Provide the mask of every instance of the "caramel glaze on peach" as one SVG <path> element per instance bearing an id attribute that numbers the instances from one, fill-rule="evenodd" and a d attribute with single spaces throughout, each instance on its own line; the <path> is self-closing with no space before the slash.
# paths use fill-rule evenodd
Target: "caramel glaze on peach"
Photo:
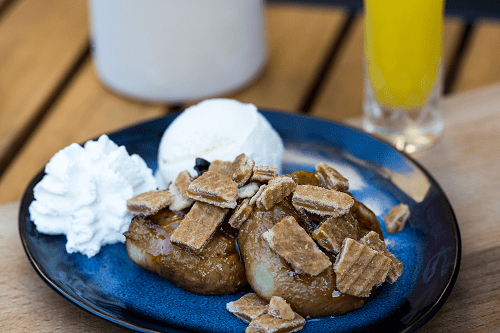
<path id="1" fill-rule="evenodd" d="M 293 216 L 310 235 L 321 217 L 297 211 L 291 204 L 291 195 L 269 210 L 255 210 L 239 231 L 238 243 L 245 266 L 247 279 L 251 287 L 258 295 L 267 300 L 274 296 L 280 296 L 286 300 L 296 312 L 305 317 L 314 317 L 340 315 L 361 307 L 370 299 L 378 294 L 378 290 L 372 290 L 371 298 L 360 298 L 340 293 L 336 288 L 336 277 L 331 266 L 316 276 L 295 273 L 293 269 L 287 262 L 272 251 L 261 235 L 284 217 L 288 215 Z M 350 212 L 357 221 L 359 237 L 360 238 L 373 229 L 382 237 L 382 232 L 376 216 L 362 203 L 356 201 Z M 321 186 L 314 173 L 300 171 L 291 175 L 293 179 L 301 185 L 308 184 Z M 336 257 L 331 253 L 325 252 L 333 263 Z"/>
<path id="2" fill-rule="evenodd" d="M 237 250 L 236 241 L 236 230 L 224 223 L 225 227 L 221 227 L 207 244 L 200 255 L 170 243 L 170 235 L 177 227 L 185 215 L 183 212 L 173 212 L 165 208 L 157 214 L 149 217 L 136 216 L 129 227 L 129 231 L 125 233 L 128 256 L 134 263 L 143 268 L 152 271 L 185 289 L 194 293 L 212 295 L 233 293 L 241 290 L 248 284 L 245 276 L 244 267 Z"/>

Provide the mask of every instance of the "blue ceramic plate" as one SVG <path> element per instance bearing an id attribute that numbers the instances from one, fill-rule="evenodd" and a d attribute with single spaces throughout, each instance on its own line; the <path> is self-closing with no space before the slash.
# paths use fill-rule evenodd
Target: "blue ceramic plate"
<path id="1" fill-rule="evenodd" d="M 409 332 L 415 330 L 430 319 L 443 304 L 450 293 L 458 274 L 461 254 L 461 244 L 457 222 L 447 198 L 435 180 L 415 161 L 381 141 L 350 127 L 309 117 L 271 112 L 262 112 L 283 138 L 286 149 L 283 165 L 283 174 L 299 170 L 312 170 L 320 160 L 331 164 L 350 180 L 352 193 L 374 211 L 380 219 L 389 249 L 404 263 L 404 273 L 393 285 L 384 282 L 380 296 L 360 309 L 339 317 L 325 317 L 308 320 L 302 332 L 375 332 L 382 329 L 386 332 Z M 89 312 L 116 324 L 138 331 L 179 332 L 244 332 L 246 325 L 226 310 L 225 304 L 238 298 L 244 293 L 221 296 L 203 296 L 184 291 L 166 280 L 133 264 L 128 258 L 124 244 L 109 245 L 102 248 L 99 254 L 90 259 L 80 254 L 67 254 L 65 250 L 66 236 L 50 236 L 38 233 L 30 218 L 28 208 L 33 199 L 33 187 L 44 176 L 42 171 L 33 180 L 25 192 L 19 214 L 19 230 L 27 256 L 39 274 L 52 288 L 72 302 Z M 176 116 L 169 116 L 130 127 L 108 136 L 119 145 L 125 145 L 129 153 L 139 153 L 153 170 L 157 170 L 157 151 L 162 133 Z M 387 234 L 382 218 L 390 208 L 401 202 L 410 205 L 411 217 L 402 233 Z"/>

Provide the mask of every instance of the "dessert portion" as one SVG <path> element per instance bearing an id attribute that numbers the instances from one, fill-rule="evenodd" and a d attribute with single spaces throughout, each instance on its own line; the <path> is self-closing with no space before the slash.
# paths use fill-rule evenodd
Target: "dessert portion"
<path id="1" fill-rule="evenodd" d="M 227 310 L 246 323 L 250 323 L 254 319 L 268 312 L 268 302 L 267 302 L 254 293 L 247 293 L 236 301 L 227 303 L 226 306 Z"/>
<path id="2" fill-rule="evenodd" d="M 187 170 L 193 176 L 197 175 L 193 168 L 197 157 L 212 162 L 216 160 L 227 160 L 232 161 L 239 155 L 243 153 L 257 165 L 263 165 L 280 169 L 284 150 L 283 143 L 279 135 L 257 109 L 254 105 L 241 103 L 237 101 L 228 99 L 209 99 L 188 108 L 174 120 L 166 130 L 161 140 L 158 157 L 159 172 L 166 188 L 180 172 Z"/>
<path id="3" fill-rule="evenodd" d="M 195 203 L 181 222 L 178 228 L 175 229 L 170 238 L 171 243 L 184 247 L 196 253 L 201 253 L 203 249 L 223 220 L 229 209 L 219 207 L 200 201 L 196 201 Z"/>
<path id="4" fill-rule="evenodd" d="M 219 294 L 238 290 L 248 282 L 255 292 L 227 306 L 228 310 L 249 324 L 247 332 L 295 331 L 303 327 L 303 318 L 342 314 L 360 307 L 378 294 L 378 287 L 385 281 L 392 283 L 402 274 L 402 265 L 385 247 L 380 225 L 374 213 L 350 194 L 348 180 L 324 162 L 316 166 L 316 172 L 300 171 L 287 175 L 278 176 L 274 169 L 255 165 L 254 161 L 243 153 L 230 162 L 216 161 L 210 165 L 199 162 L 204 167 L 199 176 L 190 177 L 182 186 L 178 186 L 179 176 L 186 179 L 186 172 L 181 172 L 167 191 L 157 191 L 163 199 L 150 198 L 149 194 L 130 199 L 129 204 L 147 196 L 151 201 L 151 206 L 171 205 L 150 216 L 139 215 L 133 220 L 130 230 L 126 233 L 129 255 L 132 261 L 165 277 L 187 290 L 208 294 Z M 168 194 L 172 188 L 186 187 L 177 193 L 194 203 L 180 212 L 173 209 L 173 199 Z M 210 275 L 214 270 L 220 275 L 217 282 Z M 230 260 L 231 266 L 223 265 Z M 231 251 L 220 252 L 222 248 Z"/>
<path id="5" fill-rule="evenodd" d="M 202 250 L 196 253 L 187 247 L 174 244 L 171 237 L 185 220 L 186 212 L 174 212 L 166 208 L 151 216 L 139 215 L 133 218 L 128 231 L 125 233 L 127 253 L 132 262 L 141 267 L 156 273 L 184 289 L 199 294 L 213 295 L 220 294 L 229 294 L 242 290 L 247 284 L 244 267 L 237 250 L 235 230 L 226 225 L 219 226 L 211 236 L 209 241 L 204 242 Z"/>
<path id="6" fill-rule="evenodd" d="M 145 216 L 153 215 L 157 213 L 162 209 L 172 204 L 174 199 L 172 194 L 169 191 L 153 190 L 151 191 L 145 192 L 127 201 L 127 207 L 129 211 L 137 215 L 141 214 Z"/>
<path id="7" fill-rule="evenodd" d="M 289 216 L 277 223 L 270 229 L 261 235 L 266 241 L 272 250 L 289 263 L 294 269 L 295 273 L 304 273 L 313 276 L 317 275 L 332 265 L 328 257 L 319 249 L 314 241 L 307 233 L 304 229 L 300 227 L 293 217 Z"/>
<path id="8" fill-rule="evenodd" d="M 396 233 L 404 229 L 406 223 L 409 218 L 410 214 L 409 206 L 402 203 L 398 205 L 391 208 L 384 218 L 384 221 L 388 232 L 392 233 Z"/>
<path id="9" fill-rule="evenodd" d="M 79 252 L 90 257 L 95 256 L 103 245 L 126 241 L 123 234 L 128 228 L 133 215 L 127 209 L 127 200 L 137 195 L 157 188 L 157 184 L 152 172 L 141 157 L 135 154 L 130 157 L 124 146 L 119 147 L 104 134 L 96 141 L 89 141 L 82 147 L 77 144 L 73 144 L 56 153 L 46 165 L 44 178 L 34 187 L 34 199 L 29 208 L 31 218 L 40 233 L 55 235 L 63 234 L 67 236 L 66 251 L 70 253 Z"/>
<path id="10" fill-rule="evenodd" d="M 350 238 L 343 239 L 341 251 L 336 260 L 334 267 L 334 271 L 336 275 L 336 285 L 340 292 L 359 297 L 366 297 L 370 296 L 371 291 L 374 286 L 380 284 L 385 281 L 391 264 L 391 260 L 380 252 L 373 250 L 369 246 L 361 244 L 355 240 Z"/>
<path id="11" fill-rule="evenodd" d="M 288 302 L 294 311 L 304 317 L 315 317 L 342 314 L 360 307 L 378 294 L 378 284 L 387 280 L 391 261 L 386 255 L 366 246 L 372 257 L 359 256 L 354 252 L 348 251 L 349 239 L 357 243 L 370 232 L 377 234 L 379 239 L 383 239 L 381 228 L 375 215 L 364 205 L 356 200 L 348 191 L 348 182 L 337 172 L 327 165 L 319 165 L 316 172 L 300 171 L 284 176 L 293 180 L 296 184 L 295 189 L 282 199 L 269 206 L 256 205 L 247 219 L 239 228 L 238 242 L 244 263 L 248 282 L 254 291 L 262 298 L 268 301 L 273 297 L 279 296 Z M 380 267 L 371 263 L 367 265 L 366 258 L 379 259 Z M 358 288 L 358 280 L 364 283 Z M 333 176 L 340 181 L 333 182 Z"/>
<path id="12" fill-rule="evenodd" d="M 300 331 L 306 323 L 305 319 L 301 316 L 293 311 L 289 304 L 282 298 L 278 296 L 273 296 L 269 302 L 264 300 L 254 293 L 247 293 L 238 300 L 227 304 L 226 306 L 227 310 L 249 325 L 244 332 L 249 333 L 266 333 L 283 332 L 283 333 Z"/>
<path id="13" fill-rule="evenodd" d="M 390 283 L 394 283 L 399 277 L 402 273 L 403 269 L 403 265 L 401 261 L 400 261 L 385 247 L 385 243 L 381 240 L 378 234 L 372 231 L 361 238 L 360 243 L 368 246 L 372 249 L 382 253 L 386 256 L 391 260 L 391 264 L 388 272 L 386 280 Z"/>

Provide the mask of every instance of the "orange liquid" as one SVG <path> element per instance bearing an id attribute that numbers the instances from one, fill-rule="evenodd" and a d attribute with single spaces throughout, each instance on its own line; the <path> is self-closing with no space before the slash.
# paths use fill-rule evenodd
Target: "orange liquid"
<path id="1" fill-rule="evenodd" d="M 393 108 L 402 108 L 409 109 L 424 106 L 438 78 L 442 49 L 443 11 L 443 0 L 365 0 L 365 53 L 367 69 L 372 86 L 378 102 Z"/>

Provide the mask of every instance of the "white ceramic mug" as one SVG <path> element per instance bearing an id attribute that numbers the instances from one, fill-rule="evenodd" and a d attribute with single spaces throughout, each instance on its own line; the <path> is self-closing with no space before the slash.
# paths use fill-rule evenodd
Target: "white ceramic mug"
<path id="1" fill-rule="evenodd" d="M 265 25 L 263 15 L 263 0 L 99 0 L 89 0 L 89 4 L 93 49 L 93 57 L 98 75 L 103 83 L 113 90 L 132 97 L 141 99 L 168 102 L 180 102 L 193 99 L 200 99 L 234 90 L 248 83 L 255 78 L 265 64 L 266 58 Z"/>

